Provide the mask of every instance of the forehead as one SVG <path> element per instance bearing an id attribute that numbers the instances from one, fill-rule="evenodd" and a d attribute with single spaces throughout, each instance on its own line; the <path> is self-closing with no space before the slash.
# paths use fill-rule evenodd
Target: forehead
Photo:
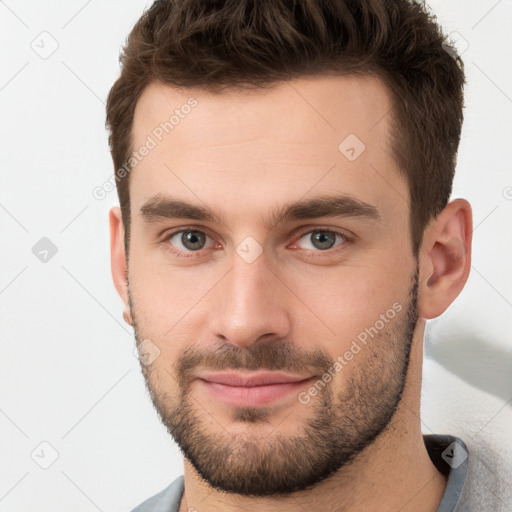
<path id="1" fill-rule="evenodd" d="M 297 142 L 310 142 L 315 135 L 335 134 L 334 141 L 345 131 L 363 135 L 376 128 L 375 136 L 381 136 L 388 131 L 390 118 L 385 115 L 392 109 L 388 93 L 382 81 L 373 76 L 353 74 L 333 77 L 312 77 L 281 82 L 256 90 L 227 89 L 218 94 L 201 88 L 176 88 L 155 81 L 145 88 L 136 105 L 133 127 L 133 138 L 135 142 L 153 131 L 159 124 L 168 120 L 175 110 L 180 122 L 175 119 L 172 135 L 176 142 L 186 142 L 188 146 L 208 143 L 236 141 L 239 134 L 230 131 L 234 126 L 246 133 L 253 133 L 260 136 L 266 131 L 270 133 L 278 129 L 281 137 Z M 193 108 L 191 120 L 182 124 L 183 114 L 180 110 L 188 111 L 187 105 L 193 97 L 197 101 L 199 108 Z M 196 134 L 195 140 L 178 138 L 192 124 Z M 201 125 L 206 129 L 197 130 Z M 210 130 L 215 125 L 218 129 Z"/>
<path id="2" fill-rule="evenodd" d="M 159 83 L 152 83 L 145 89 L 136 106 L 132 134 L 132 150 L 137 151 L 145 146 L 150 148 L 131 171 L 130 195 L 134 213 L 151 195 L 170 193 L 198 202 L 198 198 L 221 209 L 227 209 L 225 198 L 230 197 L 232 207 L 250 214 L 260 211 L 265 203 L 286 202 L 314 193 L 338 192 L 352 195 L 371 204 L 387 202 L 389 208 L 403 211 L 406 205 L 398 205 L 397 196 L 408 197 L 406 184 L 398 172 L 391 153 L 391 103 L 387 89 L 379 79 L 370 76 L 347 75 L 335 77 L 302 78 L 255 91 L 229 89 L 216 93 L 197 88 L 180 89 Z"/>

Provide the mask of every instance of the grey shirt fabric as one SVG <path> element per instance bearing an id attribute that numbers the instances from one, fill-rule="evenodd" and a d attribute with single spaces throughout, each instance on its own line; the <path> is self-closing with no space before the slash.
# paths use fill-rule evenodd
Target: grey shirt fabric
<path id="1" fill-rule="evenodd" d="M 146 500 L 134 509 L 132 512 L 178 512 L 179 510 L 184 488 L 184 476 L 182 475 L 177 478 L 167 487 L 165 489 L 154 496 Z"/>
<path id="2" fill-rule="evenodd" d="M 467 485 L 467 478 L 469 454 L 465 443 L 458 437 L 447 435 L 424 434 L 423 437 L 427 451 L 432 461 L 438 470 L 447 477 L 447 483 L 445 491 L 437 512 L 481 512 L 472 508 L 470 503 L 465 500 L 465 504 L 461 504 L 461 497 Z M 182 475 L 177 478 L 166 488 L 154 496 L 148 499 L 130 512 L 178 512 L 184 489 L 184 476 Z"/>
<path id="3" fill-rule="evenodd" d="M 442 474 L 447 477 L 447 484 L 441 502 L 438 507 L 437 512 L 471 512 L 460 507 L 460 502 L 464 487 L 466 483 L 468 470 L 468 449 L 466 445 L 460 438 L 449 435 L 431 435 L 423 435 L 427 451 L 433 463 Z"/>

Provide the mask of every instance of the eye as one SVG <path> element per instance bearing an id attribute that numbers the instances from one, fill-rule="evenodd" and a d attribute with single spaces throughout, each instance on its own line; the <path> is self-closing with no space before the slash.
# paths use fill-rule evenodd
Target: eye
<path id="1" fill-rule="evenodd" d="M 178 256 L 187 257 L 206 249 L 217 248 L 222 247 L 203 231 L 189 228 L 191 229 L 182 229 L 172 232 L 165 236 L 164 241 L 168 249 Z M 342 233 L 329 229 L 318 228 L 304 233 L 291 247 L 293 248 L 297 246 L 301 249 L 317 252 L 327 252 L 345 244 L 346 242 L 350 242 L 350 238 Z"/>
<path id="2" fill-rule="evenodd" d="M 297 242 L 297 245 L 303 238 L 306 242 L 306 247 L 302 247 L 303 249 L 312 250 L 318 249 L 324 251 L 331 249 L 336 246 L 336 239 L 342 241 L 337 245 L 341 245 L 347 241 L 347 238 L 342 234 L 335 231 L 324 229 L 317 229 L 302 235 Z"/>
<path id="3" fill-rule="evenodd" d="M 165 238 L 169 243 L 178 249 L 183 252 L 196 252 L 211 246 L 206 244 L 209 238 L 205 232 L 197 230 L 181 230 L 170 234 Z"/>

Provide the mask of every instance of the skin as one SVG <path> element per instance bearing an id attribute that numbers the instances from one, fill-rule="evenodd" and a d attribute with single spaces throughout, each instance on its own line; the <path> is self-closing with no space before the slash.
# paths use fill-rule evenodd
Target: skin
<path id="1" fill-rule="evenodd" d="M 357 76 L 301 78 L 258 92 L 228 90 L 218 95 L 201 89 L 179 89 L 153 82 L 137 102 L 133 128 L 133 147 L 138 148 L 169 113 L 193 96 L 199 104 L 130 172 L 131 230 L 129 265 L 124 246 L 124 230 L 118 206 L 110 211 L 112 270 L 115 286 L 124 303 L 124 319 L 134 327 L 138 344 L 147 339 L 160 353 L 150 365 L 140 364 L 156 409 L 184 453 L 185 491 L 180 510 L 219 511 L 321 510 L 326 511 L 437 511 L 447 481 L 431 462 L 423 442 L 420 403 L 425 320 L 441 315 L 463 289 L 469 273 L 472 224 L 470 203 L 461 199 L 454 200 L 426 227 L 418 259 L 412 253 L 409 226 L 408 188 L 393 159 L 390 148 L 390 99 L 384 85 L 376 78 Z M 266 407 L 237 407 L 215 400 L 195 378 L 198 371 L 223 368 L 274 369 L 321 377 L 331 362 L 347 353 L 356 338 L 396 304 L 401 308 L 351 360 L 305 405 L 294 392 Z M 289 221 L 270 227 L 264 222 L 275 208 L 295 201 L 333 194 L 346 194 L 379 210 L 379 220 L 354 216 L 320 217 Z M 222 217 L 222 222 L 159 218 L 148 223 L 140 208 L 158 193 L 210 209 Z M 350 162 L 337 148 L 348 134 L 355 134 L 367 146 L 357 159 Z M 201 229 L 206 235 L 204 248 L 193 251 L 169 231 Z M 235 249 L 250 235 L 263 252 L 250 264 Z M 316 229 L 339 232 L 331 248 L 313 244 L 311 233 Z"/>

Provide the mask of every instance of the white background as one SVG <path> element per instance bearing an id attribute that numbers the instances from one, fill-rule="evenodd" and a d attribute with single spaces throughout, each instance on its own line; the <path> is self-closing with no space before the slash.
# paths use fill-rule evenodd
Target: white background
<path id="1" fill-rule="evenodd" d="M 119 71 L 117 58 L 121 44 L 148 2 L 132 0 L 88 0 L 29 2 L 0 0 L 0 224 L 1 234 L 0 291 L 1 321 L 0 386 L 0 511 L 125 511 L 166 486 L 183 471 L 181 454 L 153 411 L 135 356 L 132 330 L 123 322 L 121 302 L 111 280 L 107 213 L 118 200 L 114 190 L 101 201 L 92 196 L 93 188 L 104 183 L 113 173 L 104 125 L 106 96 Z M 465 121 L 453 197 L 467 197 L 474 209 L 473 269 L 466 289 L 444 315 L 429 325 L 425 352 L 462 381 L 495 397 L 497 405 L 487 420 L 492 423 L 511 408 L 512 390 L 512 272 L 512 176 L 511 172 L 512 98 L 511 48 L 512 4 L 511 0 L 431 0 L 430 4 L 447 32 L 457 31 L 470 45 L 463 54 L 467 77 Z M 54 464 L 44 471 L 31 459 L 31 453 L 45 440 L 60 454 Z M 35 257 L 31 248 L 43 237 L 48 237 L 59 250 L 46 264 Z M 42 36 L 47 50 L 58 43 L 57 51 L 44 60 L 30 46 L 40 44 Z M 42 446 L 37 453 L 49 463 L 52 449 Z M 468 422 L 475 406 L 467 402 Z"/>

